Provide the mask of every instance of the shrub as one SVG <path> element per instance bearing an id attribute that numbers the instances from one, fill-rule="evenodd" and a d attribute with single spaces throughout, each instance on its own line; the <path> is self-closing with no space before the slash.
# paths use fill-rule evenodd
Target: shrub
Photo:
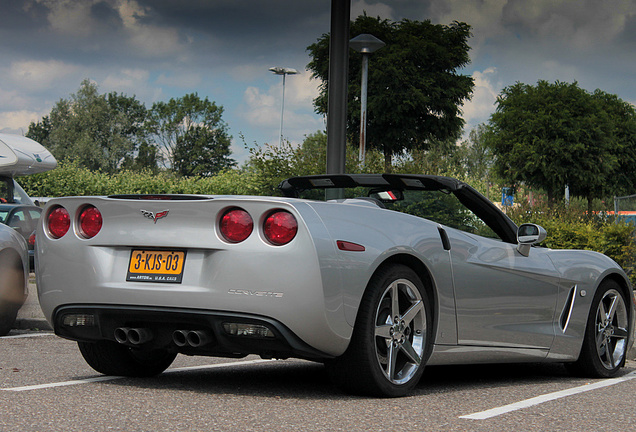
<path id="1" fill-rule="evenodd" d="M 548 235 L 542 245 L 554 249 L 579 249 L 596 251 L 607 255 L 619 264 L 631 278 L 632 284 L 636 283 L 636 276 L 634 272 L 636 252 L 635 232 L 634 225 L 619 221 L 601 212 L 591 216 L 576 206 L 571 207 L 557 206 L 550 207 L 544 206 L 530 208 L 526 206 L 521 206 L 507 213 L 517 224 L 526 223 L 536 223 L 546 229 Z"/>

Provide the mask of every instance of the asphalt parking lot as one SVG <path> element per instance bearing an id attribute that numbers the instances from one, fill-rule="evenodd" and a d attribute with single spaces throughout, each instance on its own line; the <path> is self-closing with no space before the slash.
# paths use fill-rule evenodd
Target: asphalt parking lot
<path id="1" fill-rule="evenodd" d="M 36 299 L 32 298 L 21 312 L 19 326 L 39 325 L 27 330 L 15 330 L 7 337 L 0 338 L 0 430 L 68 431 L 105 430 L 140 431 L 221 430 L 267 431 L 271 430 L 320 431 L 396 430 L 425 431 L 547 430 L 556 431 L 633 430 L 636 419 L 636 362 L 629 360 L 620 377 L 612 380 L 593 380 L 570 377 L 563 366 L 558 364 L 494 365 L 429 367 L 412 396 L 398 399 L 380 399 L 357 397 L 344 394 L 330 383 L 322 365 L 299 360 L 267 361 L 254 357 L 231 359 L 180 356 L 168 371 L 156 378 L 136 379 L 104 376 L 95 372 L 83 361 L 75 343 L 57 337 L 45 329 Z"/>

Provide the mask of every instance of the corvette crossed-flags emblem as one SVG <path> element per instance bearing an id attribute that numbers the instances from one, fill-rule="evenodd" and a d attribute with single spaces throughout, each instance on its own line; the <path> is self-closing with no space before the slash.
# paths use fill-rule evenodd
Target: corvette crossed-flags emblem
<path id="1" fill-rule="evenodd" d="M 154 213 L 154 212 L 141 209 L 140 211 L 145 217 L 150 219 L 154 221 L 155 225 L 157 222 L 157 220 L 163 218 L 167 216 L 169 212 L 169 210 L 164 210 L 160 212 Z"/>

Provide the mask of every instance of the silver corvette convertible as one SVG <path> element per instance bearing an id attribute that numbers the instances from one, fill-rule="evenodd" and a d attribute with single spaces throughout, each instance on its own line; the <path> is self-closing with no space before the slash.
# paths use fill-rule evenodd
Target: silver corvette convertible
<path id="1" fill-rule="evenodd" d="M 236 357 L 256 354 L 268 359 L 295 357 L 324 362 L 336 383 L 348 392 L 384 396 L 402 396 L 416 385 L 426 365 L 509 362 L 564 362 L 575 373 L 596 377 L 613 377 L 624 364 L 631 338 L 634 315 L 631 284 L 622 269 L 608 257 L 591 251 L 555 250 L 534 246 L 547 236 L 542 227 L 531 224 L 518 226 L 471 186 L 449 177 L 386 174 L 382 175 L 327 175 L 290 178 L 281 184 L 282 197 L 160 195 L 127 195 L 52 199 L 46 207 L 36 238 L 38 291 L 42 309 L 58 335 L 78 342 L 80 352 L 91 367 L 104 374 L 139 376 L 157 375 L 169 366 L 177 354 Z"/>

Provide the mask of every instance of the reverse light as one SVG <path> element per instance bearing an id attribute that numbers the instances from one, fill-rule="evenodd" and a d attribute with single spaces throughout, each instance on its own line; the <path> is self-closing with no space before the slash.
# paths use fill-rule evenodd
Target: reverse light
<path id="1" fill-rule="evenodd" d="M 275 336 L 273 332 L 269 328 L 265 326 L 256 324 L 240 323 L 227 323 L 223 323 L 224 330 L 228 335 L 235 336 L 251 337 L 262 338 L 274 338 Z"/>
<path id="2" fill-rule="evenodd" d="M 296 219 L 290 212 L 279 210 L 270 214 L 266 219 L 264 223 L 263 232 L 268 241 L 277 246 L 284 245 L 292 241 L 296 235 L 298 230 L 298 224 Z"/>
<path id="3" fill-rule="evenodd" d="M 220 222 L 220 232 L 227 241 L 234 243 L 238 243 L 247 239 L 253 231 L 253 221 L 250 215 L 245 210 L 238 208 L 233 208 L 224 213 Z"/>
<path id="4" fill-rule="evenodd" d="M 68 314 L 63 317 L 62 322 L 63 326 L 74 327 L 90 327 L 95 326 L 95 316 L 92 314 Z"/>
<path id="5" fill-rule="evenodd" d="M 101 213 L 95 206 L 89 205 L 84 208 L 81 212 L 79 218 L 80 233 L 84 238 L 89 239 L 93 237 L 99 233 L 102 227 L 103 222 Z"/>
<path id="6" fill-rule="evenodd" d="M 53 209 L 49 214 L 47 220 L 48 231 L 52 238 L 58 239 L 64 236 L 68 231 L 70 227 L 71 221 L 70 216 L 68 212 L 64 207 L 58 206 Z"/>

